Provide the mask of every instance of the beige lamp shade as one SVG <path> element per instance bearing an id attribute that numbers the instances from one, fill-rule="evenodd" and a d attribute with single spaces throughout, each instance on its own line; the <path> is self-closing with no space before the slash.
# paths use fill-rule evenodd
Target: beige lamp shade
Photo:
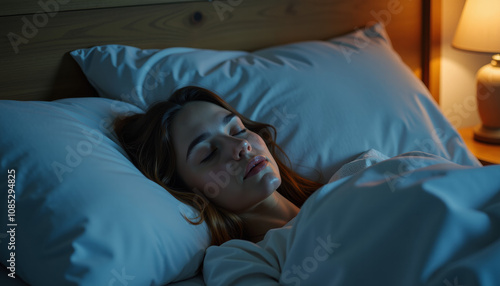
<path id="1" fill-rule="evenodd" d="M 494 53 L 500 53 L 500 0 L 466 0 L 466 1 L 455 35 L 452 45 L 456 48 L 472 51 Z"/>

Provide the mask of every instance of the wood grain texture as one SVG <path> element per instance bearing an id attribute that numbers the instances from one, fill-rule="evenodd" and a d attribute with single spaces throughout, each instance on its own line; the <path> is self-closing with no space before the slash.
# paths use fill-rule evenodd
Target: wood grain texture
<path id="1" fill-rule="evenodd" d="M 52 12 L 80 10 L 117 7 L 138 6 L 153 4 L 163 4 L 185 2 L 207 2 L 210 0 L 128 0 L 89 0 L 85 1 L 65 0 L 39 0 L 35 1 L 31 0 L 2 0 L 0 3 L 0 16 L 4 16 L 28 14 L 34 14 L 38 12 L 45 12 L 47 11 Z"/>
<path id="2" fill-rule="evenodd" d="M 305 40 L 322 40 L 341 35 L 376 21 L 384 22 L 396 50 L 417 75 L 421 75 L 421 2 L 414 0 L 355 0 L 351 1 L 335 0 L 232 0 L 232 7 L 226 1 L 177 3 L 58 12 L 53 17 L 46 13 L 46 18 L 38 14 L 31 14 L 0 17 L 0 31 L 2 35 L 0 50 L 2 99 L 33 100 L 50 100 L 59 98 L 96 95 L 79 68 L 69 55 L 71 50 L 105 44 L 119 44 L 136 46 L 142 48 L 163 48 L 179 46 L 228 50 L 239 49 L 250 51 L 270 46 Z M 15 41 L 25 41 L 15 46 L 8 38 Z M 220 3 L 225 4 L 226 10 L 219 8 Z"/>

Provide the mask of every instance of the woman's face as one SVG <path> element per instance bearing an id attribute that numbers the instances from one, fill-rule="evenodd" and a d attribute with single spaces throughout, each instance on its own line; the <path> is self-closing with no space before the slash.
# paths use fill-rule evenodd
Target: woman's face
<path id="1" fill-rule="evenodd" d="M 272 194 L 282 182 L 277 165 L 265 143 L 259 135 L 246 129 L 239 118 L 227 110 L 215 104 L 201 101 L 195 101 L 187 104 L 177 113 L 172 125 L 172 135 L 177 162 L 177 171 L 183 180 L 194 192 L 204 194 L 213 204 L 236 213 L 242 213 L 250 210 Z"/>

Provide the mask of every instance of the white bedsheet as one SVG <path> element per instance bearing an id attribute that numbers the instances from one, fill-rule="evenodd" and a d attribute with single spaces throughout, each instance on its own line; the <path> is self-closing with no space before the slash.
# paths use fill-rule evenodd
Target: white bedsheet
<path id="1" fill-rule="evenodd" d="M 248 241 L 232 240 L 218 247 L 213 245 L 206 252 L 203 273 L 206 285 L 499 285 L 500 277 L 500 166 L 476 167 L 464 167 L 438 157 L 419 152 L 411 152 L 373 165 L 351 176 L 343 177 L 324 186 L 308 199 L 295 219 L 286 227 L 269 231 L 264 240 L 256 244 Z"/>

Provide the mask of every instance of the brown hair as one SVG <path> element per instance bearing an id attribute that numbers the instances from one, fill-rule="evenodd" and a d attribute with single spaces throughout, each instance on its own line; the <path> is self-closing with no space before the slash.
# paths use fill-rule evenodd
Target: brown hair
<path id="1" fill-rule="evenodd" d="M 176 159 L 171 134 L 169 127 L 177 113 L 186 104 L 193 101 L 203 101 L 210 102 L 222 107 L 238 116 L 246 128 L 260 135 L 266 144 L 278 166 L 282 181 L 277 191 L 299 208 L 309 196 L 323 184 L 301 177 L 289 167 L 290 161 L 283 150 L 275 143 L 276 129 L 271 125 L 250 120 L 238 112 L 217 95 L 210 91 L 199 87 L 189 86 L 176 90 L 168 100 L 157 103 L 151 106 L 146 113 L 115 119 L 114 128 L 121 144 L 134 164 L 144 175 L 164 188 L 180 201 L 195 208 L 200 212 L 195 222 L 186 218 L 191 223 L 197 225 L 205 221 L 211 233 L 211 245 L 219 245 L 228 240 L 237 238 L 245 239 L 244 223 L 239 216 L 208 202 L 205 198 L 189 190 L 176 171 Z"/>

